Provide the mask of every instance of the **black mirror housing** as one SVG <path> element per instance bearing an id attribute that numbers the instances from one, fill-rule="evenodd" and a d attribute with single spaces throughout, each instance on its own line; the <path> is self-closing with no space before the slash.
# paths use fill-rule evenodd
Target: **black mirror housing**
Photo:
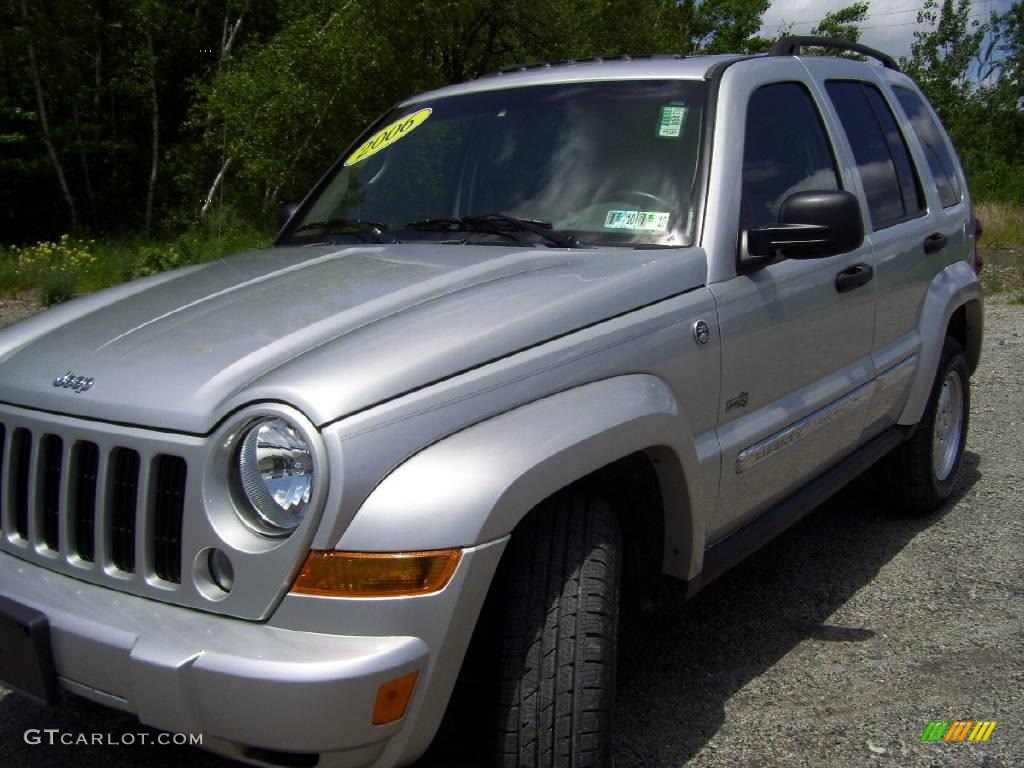
<path id="1" fill-rule="evenodd" d="M 821 258 L 849 252 L 860 246 L 864 239 L 864 228 L 858 198 L 849 192 L 838 190 L 798 192 L 786 198 L 779 211 L 779 223 L 750 229 L 746 234 L 746 249 L 755 262 L 766 263 L 778 255 L 788 258 L 799 259 Z"/>

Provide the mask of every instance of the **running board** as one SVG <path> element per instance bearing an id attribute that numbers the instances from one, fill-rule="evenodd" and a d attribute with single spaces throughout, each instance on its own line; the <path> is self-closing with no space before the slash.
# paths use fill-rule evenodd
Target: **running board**
<path id="1" fill-rule="evenodd" d="M 705 550 L 702 572 L 688 583 L 686 598 L 690 598 L 733 566 L 749 556 L 797 522 L 874 464 L 878 460 L 906 439 L 909 430 L 902 427 L 893 427 L 867 443 L 808 484 L 746 525 Z"/>

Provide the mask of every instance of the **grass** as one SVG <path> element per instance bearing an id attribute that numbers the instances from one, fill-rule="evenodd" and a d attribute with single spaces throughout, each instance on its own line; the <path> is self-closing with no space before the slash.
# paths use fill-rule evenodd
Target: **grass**
<path id="1" fill-rule="evenodd" d="M 1006 293 L 1010 301 L 1017 304 L 1024 304 L 1024 208 L 1006 204 L 983 204 L 976 205 L 976 214 L 981 221 L 984 229 L 980 244 L 986 262 L 982 274 L 982 283 L 987 294 Z"/>
<path id="2" fill-rule="evenodd" d="M 1006 204 L 979 203 L 976 207 L 975 213 L 982 223 L 984 229 L 981 242 L 984 248 L 997 247 L 1001 248 L 1014 247 L 1024 248 L 1024 207 Z"/>

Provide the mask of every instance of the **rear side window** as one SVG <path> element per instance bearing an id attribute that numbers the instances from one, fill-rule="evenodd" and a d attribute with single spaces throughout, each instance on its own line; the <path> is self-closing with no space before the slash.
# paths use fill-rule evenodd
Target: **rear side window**
<path id="1" fill-rule="evenodd" d="M 961 187 L 954 160 L 941 130 L 929 112 L 922 98 L 909 88 L 895 86 L 893 91 L 910 120 L 911 125 L 923 148 L 938 191 L 942 206 L 949 207 L 958 203 L 961 199 Z"/>
<path id="2" fill-rule="evenodd" d="M 867 83 L 848 81 L 827 81 L 826 87 L 851 145 L 868 202 L 873 228 L 877 230 L 911 217 L 923 210 L 923 197 L 918 177 L 892 111 L 876 87 Z"/>
<path id="3" fill-rule="evenodd" d="M 785 199 L 796 192 L 839 189 L 835 160 L 818 111 L 808 91 L 799 83 L 778 83 L 761 87 L 752 94 L 747 110 L 743 167 L 741 213 L 741 229 L 747 229 L 778 222 L 778 212 Z"/>

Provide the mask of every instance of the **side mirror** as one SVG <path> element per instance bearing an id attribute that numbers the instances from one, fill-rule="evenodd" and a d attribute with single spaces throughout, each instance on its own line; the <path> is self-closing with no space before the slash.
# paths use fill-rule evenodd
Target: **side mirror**
<path id="1" fill-rule="evenodd" d="M 808 259 L 821 258 L 849 252 L 860 246 L 864 239 L 864 228 L 858 199 L 846 190 L 798 192 L 786 198 L 779 211 L 779 223 L 750 229 L 745 233 L 746 254 L 741 253 L 740 266 L 746 271 L 768 264 L 778 256 L 795 259 Z"/>
<path id="2" fill-rule="evenodd" d="M 279 228 L 283 228 L 301 205 L 298 203 L 290 203 L 288 204 L 282 205 L 279 211 Z"/>

